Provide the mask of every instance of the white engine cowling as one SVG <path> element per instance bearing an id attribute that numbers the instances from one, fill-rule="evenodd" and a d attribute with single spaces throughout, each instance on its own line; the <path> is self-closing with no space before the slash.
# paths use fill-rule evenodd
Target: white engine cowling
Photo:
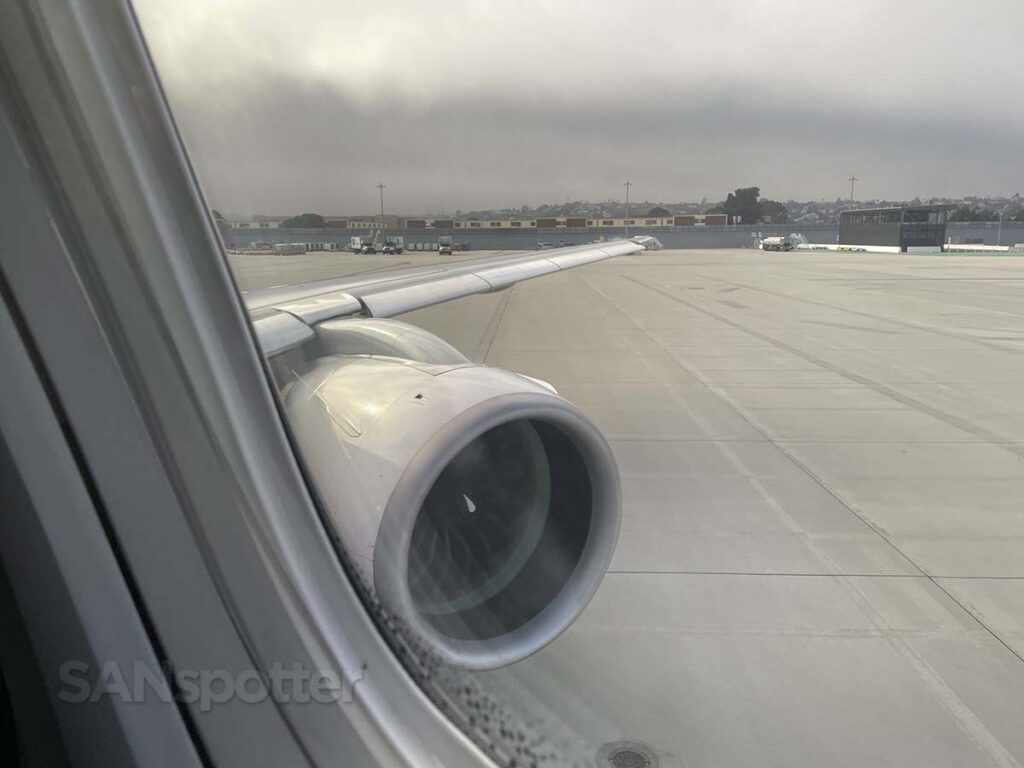
<path id="1" fill-rule="evenodd" d="M 410 627 L 449 663 L 480 669 L 499 667 L 530 655 L 555 638 L 576 618 L 596 591 L 610 561 L 618 535 L 621 502 L 618 474 L 610 449 L 597 429 L 582 413 L 543 382 L 490 367 L 472 364 L 451 346 L 422 330 L 394 320 L 333 320 L 317 328 L 323 355 L 298 372 L 284 393 L 290 425 L 343 546 L 359 566 L 383 607 Z"/>

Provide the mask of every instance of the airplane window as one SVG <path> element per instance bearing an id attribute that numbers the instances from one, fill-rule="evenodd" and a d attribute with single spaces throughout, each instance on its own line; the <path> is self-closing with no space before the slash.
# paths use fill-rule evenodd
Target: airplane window
<path id="1" fill-rule="evenodd" d="M 498 2 L 135 0 L 138 16 L 273 380 L 282 413 L 339 555 L 393 647 L 431 698 L 500 766 L 1010 766 L 1024 764 L 1024 448 L 1024 201 L 1021 197 L 1021 81 L 1019 0 L 948 3 L 794 0 L 723 4 Z"/>

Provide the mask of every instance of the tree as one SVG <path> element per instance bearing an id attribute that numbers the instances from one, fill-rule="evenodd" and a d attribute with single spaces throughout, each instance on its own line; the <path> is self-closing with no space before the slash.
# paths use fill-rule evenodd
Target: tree
<path id="1" fill-rule="evenodd" d="M 656 206 L 649 211 L 646 215 L 648 217 L 658 217 L 663 218 L 671 216 L 671 212 L 661 206 Z"/>
<path id="2" fill-rule="evenodd" d="M 321 215 L 313 213 L 303 213 L 299 215 L 291 217 L 282 221 L 280 226 L 283 228 L 322 228 L 326 225 L 324 219 Z"/>
<path id="3" fill-rule="evenodd" d="M 783 203 L 773 200 L 763 199 L 760 201 L 761 213 L 761 217 L 769 220 L 770 223 L 787 223 L 789 219 L 789 212 L 787 207 Z"/>
<path id="4" fill-rule="evenodd" d="M 737 188 L 734 193 L 729 193 L 725 201 L 713 207 L 709 212 L 714 213 L 724 213 L 728 215 L 731 223 L 738 223 L 751 224 L 759 222 L 762 216 L 761 205 L 759 201 L 760 192 L 759 187 Z"/>
<path id="5" fill-rule="evenodd" d="M 951 213 L 948 220 L 953 221 L 975 222 L 996 221 L 999 217 L 998 213 L 994 210 L 982 208 L 978 208 L 967 205 L 962 205 Z"/>
<path id="6" fill-rule="evenodd" d="M 789 211 L 783 203 L 767 199 L 760 199 L 760 187 L 737 188 L 734 193 L 729 193 L 725 201 L 709 209 L 708 213 L 723 213 L 728 215 L 731 223 L 755 224 L 765 220 L 775 223 L 784 223 L 789 221 Z"/>

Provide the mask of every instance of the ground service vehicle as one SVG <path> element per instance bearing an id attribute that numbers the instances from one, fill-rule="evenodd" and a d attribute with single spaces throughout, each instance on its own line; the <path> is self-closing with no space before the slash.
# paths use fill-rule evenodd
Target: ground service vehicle
<path id="1" fill-rule="evenodd" d="M 792 251 L 795 247 L 795 243 L 789 236 L 771 236 L 762 239 L 761 244 L 762 250 L 769 251 Z"/>

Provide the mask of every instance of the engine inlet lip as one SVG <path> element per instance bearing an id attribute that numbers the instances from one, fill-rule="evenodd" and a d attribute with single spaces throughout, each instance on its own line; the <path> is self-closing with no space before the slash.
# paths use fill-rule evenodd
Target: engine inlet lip
<path id="1" fill-rule="evenodd" d="M 384 608 L 401 618 L 447 662 L 467 669 L 493 669 L 518 661 L 543 648 L 569 626 L 593 597 L 611 560 L 620 529 L 621 491 L 617 467 L 610 449 L 597 427 L 571 403 L 556 395 L 537 393 L 512 393 L 488 399 L 464 411 L 431 436 L 406 467 L 385 508 L 374 548 L 374 561 L 390 567 L 374 567 L 374 589 Z M 500 637 L 483 640 L 457 639 L 442 633 L 420 616 L 407 583 L 407 567 L 413 528 L 426 496 L 445 467 L 470 442 L 491 429 L 524 418 L 549 423 L 570 437 L 584 462 L 592 488 L 592 525 L 578 565 L 554 600 L 529 621 Z"/>

